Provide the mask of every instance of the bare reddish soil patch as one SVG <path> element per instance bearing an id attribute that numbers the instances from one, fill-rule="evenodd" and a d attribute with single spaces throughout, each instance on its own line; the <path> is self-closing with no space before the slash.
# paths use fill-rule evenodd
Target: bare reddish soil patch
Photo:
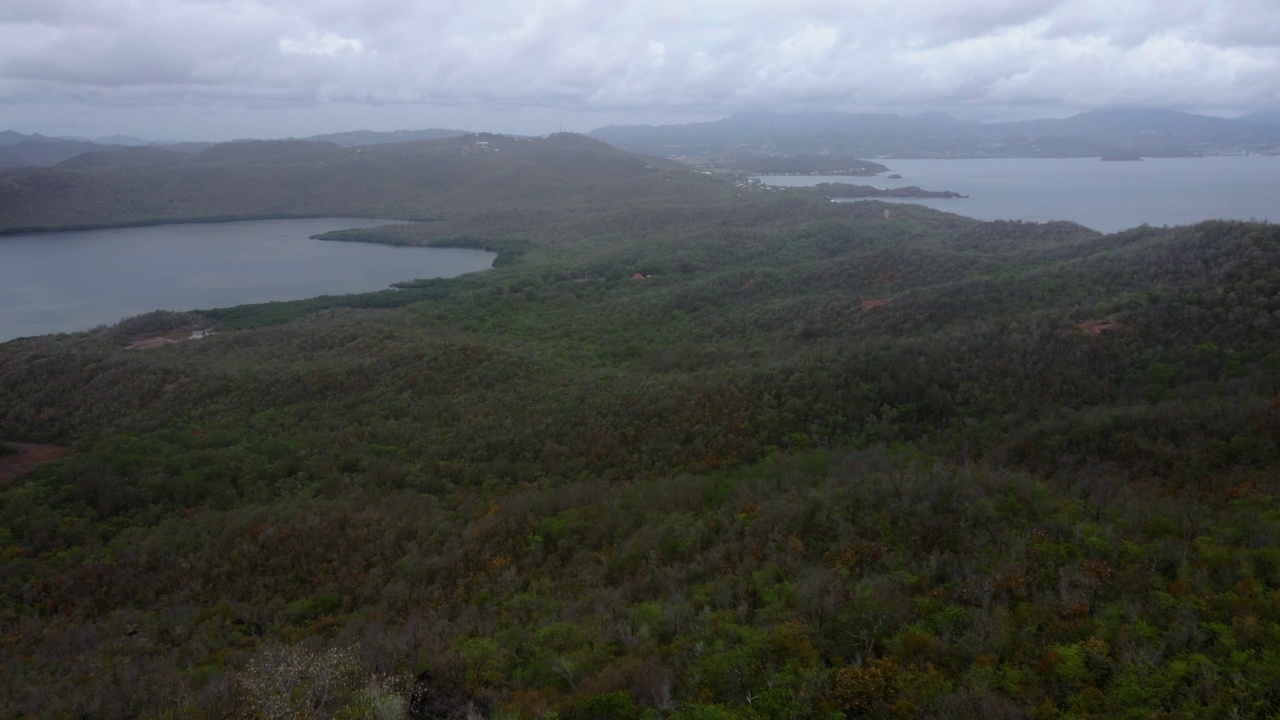
<path id="1" fill-rule="evenodd" d="M 0 486 L 6 485 L 35 469 L 38 465 L 58 459 L 64 456 L 67 452 L 66 448 L 55 445 L 13 442 L 8 444 L 18 449 L 17 453 L 0 457 Z"/>
<path id="2" fill-rule="evenodd" d="M 212 333 L 211 329 L 188 331 L 172 333 L 141 339 L 130 344 L 126 349 L 135 350 L 148 349 L 206 337 Z"/>
<path id="3" fill-rule="evenodd" d="M 1080 329 L 1090 333 L 1096 336 L 1106 332 L 1119 330 L 1125 327 L 1121 321 L 1114 319 L 1103 319 L 1101 320 L 1088 321 L 1077 325 Z"/>
<path id="4" fill-rule="evenodd" d="M 883 298 L 881 299 L 875 299 L 862 302 L 858 307 L 862 310 L 868 310 L 880 307 L 890 302 L 893 298 Z"/>

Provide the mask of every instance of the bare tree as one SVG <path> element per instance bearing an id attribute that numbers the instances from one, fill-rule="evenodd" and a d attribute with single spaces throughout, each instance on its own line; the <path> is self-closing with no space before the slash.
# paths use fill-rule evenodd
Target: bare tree
<path id="1" fill-rule="evenodd" d="M 336 696 L 350 689 L 358 675 L 359 667 L 353 648 L 334 648 L 326 650 L 312 651 L 301 646 L 272 643 L 262 648 L 249 662 L 238 677 L 248 702 L 261 716 L 271 720 L 286 720 L 303 717 L 313 717 L 330 708 Z"/>

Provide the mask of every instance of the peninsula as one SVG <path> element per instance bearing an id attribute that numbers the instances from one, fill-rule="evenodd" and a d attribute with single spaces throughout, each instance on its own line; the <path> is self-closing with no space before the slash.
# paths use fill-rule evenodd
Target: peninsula
<path id="1" fill-rule="evenodd" d="M 917 186 L 910 186 L 899 188 L 878 188 L 866 185 L 857 185 L 842 183 L 822 183 L 813 187 L 822 195 L 834 199 L 893 198 L 931 198 L 944 199 L 967 198 L 968 196 L 951 191 L 932 191 L 923 189 Z"/>

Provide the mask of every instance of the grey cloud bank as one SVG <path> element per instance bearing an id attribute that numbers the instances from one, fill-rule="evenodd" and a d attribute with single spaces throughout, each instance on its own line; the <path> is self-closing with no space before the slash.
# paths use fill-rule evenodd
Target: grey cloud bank
<path id="1" fill-rule="evenodd" d="M 359 128 L 442 127 L 537 133 L 623 122 L 686 122 L 746 110 L 945 110 L 964 117 L 1031 117 L 1123 104 L 1228 114 L 1280 107 L 1280 5 L 1271 0 L 1105 0 L 895 0 L 736 0 L 720 2 L 595 2 L 568 0 L 521 2 L 278 0 L 9 0 L 0 7 L 0 129 L 89 136 L 118 132 L 172 139 L 297 135 Z"/>

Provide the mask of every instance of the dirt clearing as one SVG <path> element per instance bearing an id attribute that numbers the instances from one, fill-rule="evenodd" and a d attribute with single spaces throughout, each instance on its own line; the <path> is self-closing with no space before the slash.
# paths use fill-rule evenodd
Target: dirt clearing
<path id="1" fill-rule="evenodd" d="M 14 442 L 4 443 L 17 449 L 18 453 L 0 456 L 0 486 L 8 485 L 18 478 L 35 469 L 38 465 L 62 458 L 67 452 L 67 448 L 55 445 Z"/>

